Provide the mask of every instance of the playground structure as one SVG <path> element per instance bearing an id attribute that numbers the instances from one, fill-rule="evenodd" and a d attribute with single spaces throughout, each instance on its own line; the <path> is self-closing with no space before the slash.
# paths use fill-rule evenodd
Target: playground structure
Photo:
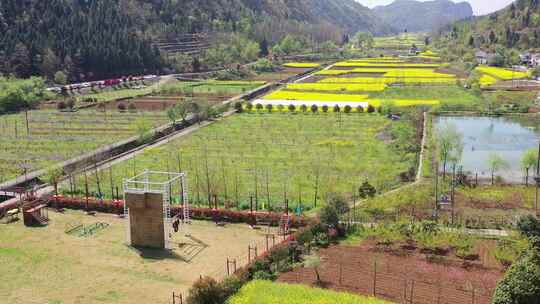
<path id="1" fill-rule="evenodd" d="M 144 172 L 129 179 L 124 179 L 124 215 L 127 220 L 127 235 L 126 240 L 129 245 L 137 247 L 148 247 L 164 249 L 172 249 L 171 242 L 171 227 L 176 233 L 179 229 L 180 221 L 185 233 L 188 234 L 186 225 L 190 223 L 190 211 L 188 197 L 187 180 L 184 173 L 161 172 L 145 170 Z M 171 218 L 171 202 L 175 201 L 175 197 L 180 197 L 182 205 L 182 213 Z"/>
<path id="2" fill-rule="evenodd" d="M 109 225 L 108 223 L 102 222 L 97 222 L 90 225 L 83 225 L 83 224 L 79 222 L 75 222 L 67 225 L 65 231 L 63 231 L 67 234 L 76 236 L 81 237 L 87 237 L 91 236 L 108 227 Z"/>
<path id="3" fill-rule="evenodd" d="M 48 212 L 47 208 L 49 204 L 49 198 L 38 198 L 35 194 L 33 190 L 24 190 L 26 191 L 19 194 L 20 200 L 19 210 L 22 211 L 24 225 L 28 227 L 35 226 L 43 226 L 47 225 L 49 221 Z"/>

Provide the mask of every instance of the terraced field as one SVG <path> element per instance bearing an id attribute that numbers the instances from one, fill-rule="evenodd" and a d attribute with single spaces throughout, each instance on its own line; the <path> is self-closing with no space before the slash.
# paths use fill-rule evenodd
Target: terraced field
<path id="1" fill-rule="evenodd" d="M 329 68 L 322 70 L 299 82 L 287 85 L 284 89 L 271 93 L 253 102 L 253 109 L 260 109 L 260 105 L 266 108 L 271 107 L 285 107 L 285 109 L 297 111 L 306 108 L 320 111 L 324 106 L 334 110 L 343 110 L 347 107 L 352 108 L 347 111 L 355 112 L 361 107 L 363 112 L 369 107 L 376 107 L 387 106 L 391 107 L 434 106 L 457 102 L 461 105 L 462 101 L 452 100 L 445 95 L 435 96 L 425 87 L 434 87 L 445 90 L 449 88 L 455 91 L 464 91 L 457 84 L 459 79 L 456 75 L 444 72 L 447 64 L 438 62 L 437 54 L 431 51 L 425 51 L 422 55 L 406 57 L 380 57 L 353 59 L 336 63 Z M 394 91 L 405 90 L 402 97 Z M 393 91 L 392 97 L 385 96 L 387 91 Z M 418 58 L 418 56 L 428 57 L 430 58 Z M 411 94 L 411 90 L 415 90 L 415 94 Z"/>

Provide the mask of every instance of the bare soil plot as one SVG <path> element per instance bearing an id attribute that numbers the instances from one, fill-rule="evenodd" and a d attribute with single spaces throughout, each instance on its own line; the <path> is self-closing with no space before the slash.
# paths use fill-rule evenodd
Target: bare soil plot
<path id="1" fill-rule="evenodd" d="M 7 225 L 0 225 L 0 271 L 2 279 L 0 286 L 0 303 L 169 303 L 173 291 L 185 293 L 195 280 L 202 274 L 220 278 L 226 274 L 226 257 L 238 259 L 238 268 L 247 262 L 248 245 L 257 244 L 259 248 L 264 248 L 264 230 L 252 230 L 246 225 L 228 225 L 224 227 L 217 227 L 212 222 L 194 222 L 189 228 L 190 237 L 185 237 L 183 232 L 173 234 L 173 242 L 176 247 L 171 255 L 157 250 L 137 250 L 125 245 L 125 220 L 109 215 L 99 214 L 94 217 L 88 216 L 81 212 L 71 211 L 61 214 L 50 211 L 49 216 L 51 220 L 49 226 L 41 228 L 25 228 L 21 221 Z M 109 223 L 108 227 L 91 236 L 83 237 L 66 234 L 65 230 L 70 224 L 77 223 L 89 225 L 97 222 Z"/>
<path id="2" fill-rule="evenodd" d="M 450 258 L 444 262 L 433 257 L 431 262 L 427 260 L 425 255 L 413 250 L 409 251 L 405 249 L 392 252 L 377 251 L 372 244 L 366 242 L 361 246 L 333 246 L 327 249 L 323 249 L 319 252 L 323 261 L 319 270 L 324 286 L 332 289 L 368 295 L 372 295 L 389 300 L 402 303 L 448 304 L 479 303 L 490 303 L 497 281 L 503 275 L 500 269 L 487 267 L 477 263 L 464 267 Z M 280 275 L 277 281 L 292 283 L 315 284 L 316 278 L 313 269 L 298 268 L 290 272 Z"/>

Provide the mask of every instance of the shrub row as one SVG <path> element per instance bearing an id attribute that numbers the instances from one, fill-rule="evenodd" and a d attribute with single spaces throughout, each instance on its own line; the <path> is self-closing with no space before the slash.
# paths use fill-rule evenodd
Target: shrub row
<path id="1" fill-rule="evenodd" d="M 246 223 L 254 225 L 262 222 L 277 226 L 283 213 L 267 212 L 238 211 L 222 209 L 202 208 L 191 208 L 190 218 L 197 220 L 212 220 L 217 222 Z M 84 198 L 72 198 L 64 196 L 55 196 L 49 201 L 53 207 L 79 210 L 94 211 L 106 213 L 122 214 L 124 211 L 124 202 L 121 200 L 100 200 L 96 198 L 89 198 L 88 201 Z M 291 225 L 294 227 L 302 227 L 308 224 L 308 220 L 303 217 L 298 217 L 291 214 Z M 181 206 L 171 206 L 171 216 L 183 214 Z"/>

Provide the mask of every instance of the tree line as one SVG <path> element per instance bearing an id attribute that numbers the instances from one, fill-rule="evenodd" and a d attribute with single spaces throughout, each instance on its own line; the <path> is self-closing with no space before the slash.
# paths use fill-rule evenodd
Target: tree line
<path id="1" fill-rule="evenodd" d="M 92 80 L 131 74 L 157 73 L 165 68 L 174 68 L 178 65 L 176 60 L 169 60 L 154 43 L 160 40 L 173 39 L 183 34 L 207 32 L 214 33 L 232 33 L 234 48 L 238 45 L 246 46 L 242 59 L 251 58 L 259 50 L 264 57 L 270 48 L 289 34 L 293 37 L 308 37 L 300 42 L 321 42 L 330 40 L 339 43 L 347 31 L 338 25 L 323 24 L 306 16 L 294 15 L 289 6 L 280 3 L 272 7 L 258 1 L 244 0 L 188 1 L 164 0 L 145 1 L 135 0 L 113 0 L 109 1 L 89 0 L 52 0 L 48 1 L 28 0 L 23 2 L 15 0 L 5 0 L 0 3 L 0 74 L 17 76 L 23 79 L 38 74 L 54 81 L 56 75 L 66 75 L 68 82 Z M 223 44 L 221 39 L 208 55 L 208 63 L 213 63 L 217 59 L 231 59 L 216 53 Z M 292 50 L 285 47 L 275 50 L 285 53 Z M 239 53 L 230 51 L 232 55 Z"/>

